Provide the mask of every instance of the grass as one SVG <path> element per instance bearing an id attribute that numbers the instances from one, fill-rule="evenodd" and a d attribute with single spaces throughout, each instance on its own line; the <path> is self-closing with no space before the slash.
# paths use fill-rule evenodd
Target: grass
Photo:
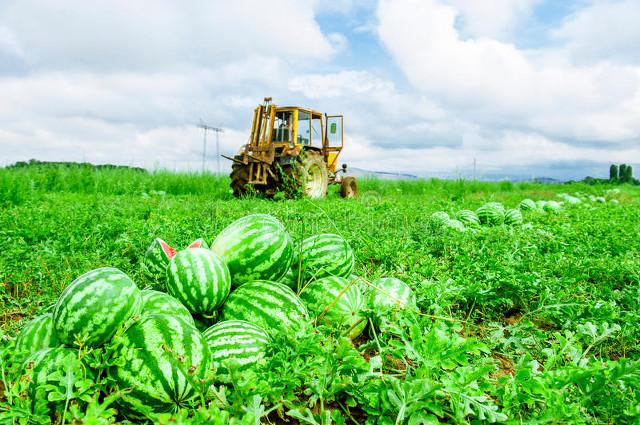
<path id="1" fill-rule="evenodd" d="M 0 418 L 18 419 L 20 386 L 7 377 L 20 367 L 10 362 L 13 336 L 27 320 L 49 306 L 72 279 L 93 268 L 112 265 L 128 273 L 141 288 L 148 283 L 140 268 L 140 260 L 153 237 L 161 237 L 179 248 L 200 237 L 210 241 L 231 221 L 253 212 L 271 213 L 283 222 L 296 241 L 318 232 L 340 233 L 352 244 L 356 257 L 356 273 L 370 281 L 382 276 L 399 277 L 415 290 L 422 315 L 401 316 L 381 332 L 369 332 L 353 344 L 324 330 L 307 332 L 295 341 L 278 341 L 259 373 L 237 379 L 222 400 L 162 417 L 158 421 L 229 423 L 251 423 L 257 419 L 298 423 L 430 423 L 435 420 L 459 423 L 476 421 L 632 423 L 640 420 L 640 329 L 640 189 L 622 185 L 620 195 L 606 195 L 620 203 L 584 203 L 555 214 L 525 213 L 525 227 L 496 226 L 476 233 L 461 233 L 436 226 L 429 217 L 436 210 L 475 209 L 486 201 L 499 201 L 512 208 L 524 198 L 553 199 L 559 192 L 601 195 L 610 187 L 600 186 L 436 180 L 400 181 L 361 180 L 359 199 L 345 200 L 332 191 L 326 200 L 294 200 L 232 199 L 226 178 L 205 175 L 69 168 L 30 168 L 0 171 L 0 303 L 0 328 L 4 390 L 0 386 Z M 103 396 L 113 391 L 104 375 L 88 383 L 83 403 L 72 402 L 64 420 L 120 419 Z M 43 419 L 41 412 L 24 414 L 34 421 Z"/>

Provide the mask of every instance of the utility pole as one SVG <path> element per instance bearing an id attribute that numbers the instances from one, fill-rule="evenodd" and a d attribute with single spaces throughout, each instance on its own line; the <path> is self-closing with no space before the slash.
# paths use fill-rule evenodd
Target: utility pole
<path id="1" fill-rule="evenodd" d="M 474 156 L 473 161 L 473 179 L 475 182 L 476 178 L 476 159 Z"/>
<path id="2" fill-rule="evenodd" d="M 200 121 L 199 128 L 202 128 L 204 133 L 203 138 L 202 166 L 202 172 L 205 172 L 206 151 L 207 137 L 207 131 L 212 131 L 216 133 L 216 145 L 217 167 L 217 173 L 220 174 L 220 163 L 219 140 L 219 134 L 223 132 L 223 129 L 219 127 L 215 127 L 207 125 Z"/>

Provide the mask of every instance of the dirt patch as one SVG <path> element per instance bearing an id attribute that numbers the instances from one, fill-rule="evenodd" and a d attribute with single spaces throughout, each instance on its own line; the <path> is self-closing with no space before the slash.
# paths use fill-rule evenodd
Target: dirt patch
<path id="1" fill-rule="evenodd" d="M 510 358 L 502 353 L 494 352 L 491 356 L 498 362 L 497 366 L 498 366 L 497 370 L 493 373 L 493 377 L 497 379 L 505 376 L 514 375 L 515 373 L 515 367 L 513 363 Z"/>

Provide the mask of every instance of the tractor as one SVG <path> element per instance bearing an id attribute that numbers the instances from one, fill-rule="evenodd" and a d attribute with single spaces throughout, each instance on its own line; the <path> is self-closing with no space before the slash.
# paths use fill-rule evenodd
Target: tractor
<path id="1" fill-rule="evenodd" d="M 224 157 L 233 161 L 231 175 L 231 186 L 234 196 L 239 197 L 252 193 L 260 193 L 267 197 L 273 197 L 277 192 L 282 192 L 288 197 L 307 196 L 313 198 L 325 198 L 329 184 L 339 184 L 341 197 L 355 197 L 358 192 L 357 183 L 354 177 L 346 177 L 347 167 L 344 163 L 340 169 L 336 169 L 338 157 L 343 147 L 344 128 L 342 115 L 327 115 L 311 109 L 294 106 L 279 107 L 272 103 L 272 99 L 268 96 L 254 111 L 249 140 L 233 158 Z"/>

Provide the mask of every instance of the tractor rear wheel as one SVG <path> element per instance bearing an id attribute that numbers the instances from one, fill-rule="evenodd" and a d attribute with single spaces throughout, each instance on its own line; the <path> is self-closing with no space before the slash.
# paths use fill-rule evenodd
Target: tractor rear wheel
<path id="1" fill-rule="evenodd" d="M 340 195 L 344 198 L 352 198 L 357 197 L 358 193 L 358 189 L 357 182 L 355 177 L 344 177 L 341 182 Z"/>
<path id="2" fill-rule="evenodd" d="M 233 191 L 233 195 L 236 197 L 240 197 L 248 193 L 249 188 L 248 184 L 249 178 L 249 165 L 234 163 L 232 166 L 232 171 L 230 175 L 231 181 L 231 187 Z"/>

